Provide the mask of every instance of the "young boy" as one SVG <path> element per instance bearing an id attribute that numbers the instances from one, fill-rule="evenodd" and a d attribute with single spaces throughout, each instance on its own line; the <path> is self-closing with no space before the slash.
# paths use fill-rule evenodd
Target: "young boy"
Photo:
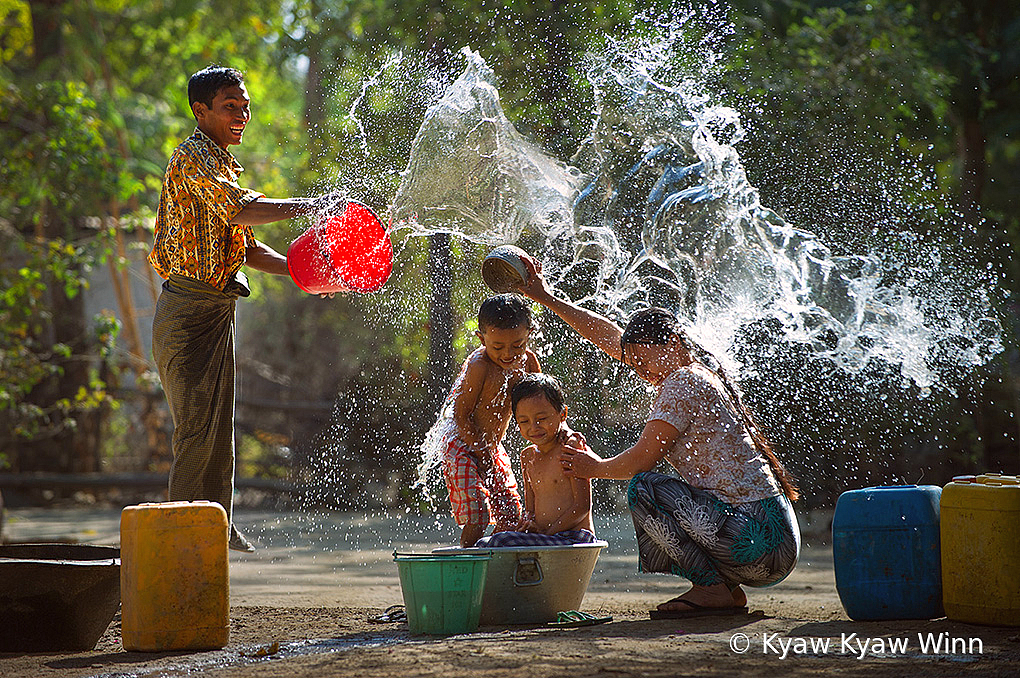
<path id="1" fill-rule="evenodd" d="M 513 413 L 523 437 L 532 444 L 522 452 L 522 464 L 525 505 L 525 514 L 516 531 L 498 532 L 477 542 L 478 547 L 495 547 L 557 545 L 594 542 L 595 538 L 591 513 L 592 497 L 590 480 L 565 476 L 560 460 L 560 453 L 564 443 L 586 448 L 583 436 L 570 430 L 566 423 L 567 409 L 561 385 L 556 378 L 545 374 L 532 374 L 524 377 L 513 389 L 511 397 Z"/>
<path id="2" fill-rule="evenodd" d="M 519 294 L 503 294 L 485 299 L 479 310 L 477 335 L 482 345 L 466 359 L 452 397 L 454 430 L 446 439 L 443 466 L 454 516 L 462 528 L 460 543 L 462 547 L 472 547 L 492 521 L 498 531 L 508 530 L 519 523 L 521 507 L 517 486 L 508 455 L 502 444 L 511 416 L 510 393 L 525 372 L 538 372 L 540 368 L 537 358 L 527 347 L 533 324 L 529 303 Z"/>

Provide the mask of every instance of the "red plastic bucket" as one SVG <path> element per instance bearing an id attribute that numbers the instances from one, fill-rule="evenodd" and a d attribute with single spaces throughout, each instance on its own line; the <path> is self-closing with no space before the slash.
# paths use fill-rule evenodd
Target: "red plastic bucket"
<path id="1" fill-rule="evenodd" d="M 353 291 L 363 293 L 376 291 L 386 282 L 392 271 L 392 244 L 382 223 L 373 211 L 361 203 L 349 201 L 341 214 L 320 219 L 290 244 L 287 254 L 288 269 L 293 280 L 304 291 L 315 294 Z"/>

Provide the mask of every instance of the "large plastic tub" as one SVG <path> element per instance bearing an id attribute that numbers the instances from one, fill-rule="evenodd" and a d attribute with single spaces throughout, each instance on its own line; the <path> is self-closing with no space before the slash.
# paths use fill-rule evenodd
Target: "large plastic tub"
<path id="1" fill-rule="evenodd" d="M 975 477 L 958 477 L 944 487 L 941 498 L 942 581 L 945 610 L 948 618 L 963 622 L 1001 626 L 1020 626 L 1020 480 L 1015 476 L 986 474 Z"/>
<path id="2" fill-rule="evenodd" d="M 480 618 L 480 625 L 494 625 L 537 624 L 556 620 L 558 611 L 579 610 L 600 553 L 608 544 L 604 540 L 587 544 L 491 548 L 468 548 L 446 547 L 434 550 L 438 554 L 458 554 L 491 553 L 492 559 L 488 568 Z"/>
<path id="3" fill-rule="evenodd" d="M 872 487 L 845 492 L 838 498 L 832 524 L 834 565 L 837 591 L 848 616 L 855 620 L 927 619 L 943 617 L 940 563 L 939 500 L 942 490 L 937 486 L 909 486 Z"/>
<path id="4" fill-rule="evenodd" d="M 122 637 L 124 650 L 149 651 L 219 649 L 227 644 L 229 632 L 229 588 L 227 546 L 227 516 L 222 506 L 213 501 L 150 503 L 126 507 L 121 514 L 121 543 Z"/>
<path id="5" fill-rule="evenodd" d="M 409 628 L 412 633 L 445 635 L 470 632 L 478 627 L 487 568 L 491 557 L 487 553 L 447 555 L 394 553 L 394 559 L 397 565 Z"/>

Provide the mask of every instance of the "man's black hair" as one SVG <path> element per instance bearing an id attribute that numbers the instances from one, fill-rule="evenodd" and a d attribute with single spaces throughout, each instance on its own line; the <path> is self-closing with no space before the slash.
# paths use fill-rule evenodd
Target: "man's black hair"
<path id="1" fill-rule="evenodd" d="M 528 373 L 513 387 L 511 394 L 511 402 L 513 414 L 516 415 L 517 406 L 520 401 L 536 395 L 543 395 L 550 404 L 559 412 L 563 412 L 565 408 L 565 395 L 563 391 L 561 382 L 554 376 L 544 373 Z"/>
<path id="2" fill-rule="evenodd" d="M 478 314 L 478 330 L 484 333 L 487 328 L 506 329 L 512 329 L 522 326 L 534 329 L 533 321 L 530 304 L 523 296 L 511 293 L 506 293 L 487 298 L 481 305 Z"/>
<path id="3" fill-rule="evenodd" d="M 189 80 L 188 87 L 189 107 L 196 102 L 201 102 L 210 108 L 217 93 L 224 87 L 239 86 L 243 83 L 243 73 L 237 69 L 215 65 L 210 65 L 192 75 Z"/>

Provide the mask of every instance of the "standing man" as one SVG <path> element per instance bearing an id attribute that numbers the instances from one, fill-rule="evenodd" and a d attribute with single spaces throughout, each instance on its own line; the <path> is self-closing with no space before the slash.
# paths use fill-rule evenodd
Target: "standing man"
<path id="1" fill-rule="evenodd" d="M 147 259 L 165 280 L 155 309 L 152 340 L 154 356 L 174 424 L 168 498 L 172 501 L 206 500 L 221 503 L 230 519 L 229 548 L 251 553 L 255 548 L 234 526 L 231 519 L 234 465 L 234 403 L 235 377 L 234 344 L 235 300 L 250 295 L 242 265 L 275 274 L 288 275 L 287 258 L 257 240 L 251 227 L 314 212 L 315 203 L 309 198 L 270 199 L 258 192 L 240 187 L 237 180 L 243 169 L 227 148 L 240 143 L 251 116 L 249 96 L 239 70 L 211 65 L 191 76 L 188 86 L 189 103 L 198 126 L 193 134 L 176 148 L 166 169 L 155 227 L 154 248 Z"/>

